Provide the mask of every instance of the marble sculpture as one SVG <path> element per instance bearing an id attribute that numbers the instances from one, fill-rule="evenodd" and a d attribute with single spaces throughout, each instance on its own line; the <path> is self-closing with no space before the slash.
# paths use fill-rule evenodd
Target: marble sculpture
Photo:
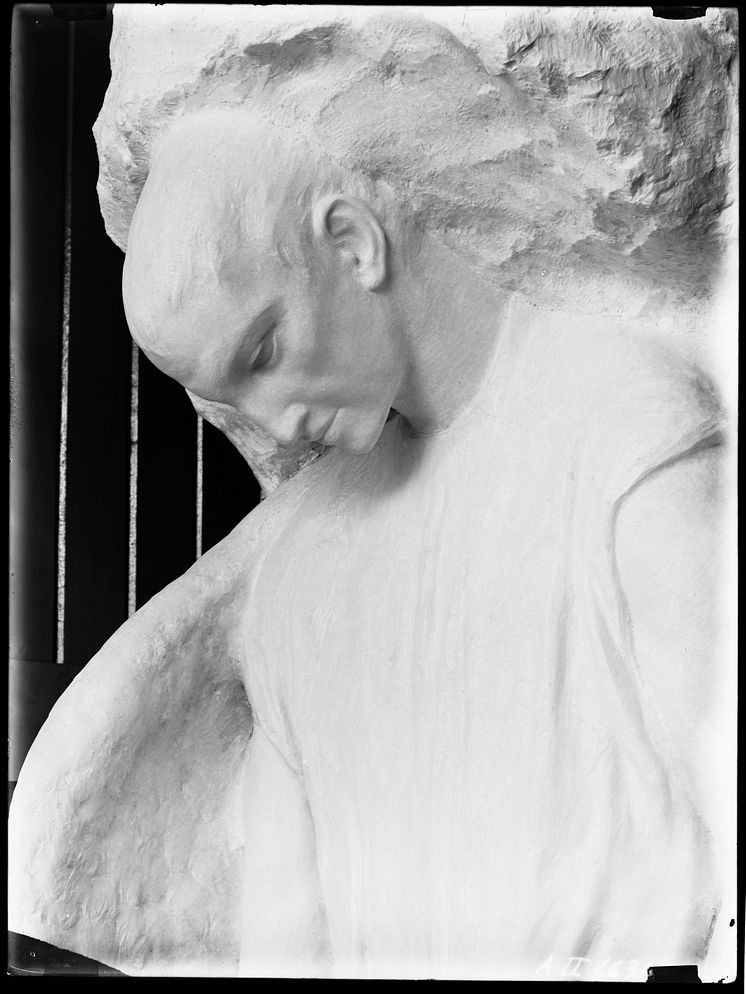
<path id="1" fill-rule="evenodd" d="M 705 980 L 733 975 L 733 677 L 728 637 L 729 352 L 732 329 L 721 307 L 732 279 L 735 13 L 711 9 L 697 21 L 656 20 L 648 8 L 432 8 L 116 6 L 110 87 L 97 126 L 102 212 L 110 235 L 126 253 L 122 293 L 132 334 L 149 359 L 188 390 L 198 411 L 227 433 L 253 466 L 267 497 L 232 533 L 116 631 L 55 707 L 23 767 L 11 813 L 11 927 L 137 975 L 538 978 L 643 979 L 648 965 L 696 963 Z"/>

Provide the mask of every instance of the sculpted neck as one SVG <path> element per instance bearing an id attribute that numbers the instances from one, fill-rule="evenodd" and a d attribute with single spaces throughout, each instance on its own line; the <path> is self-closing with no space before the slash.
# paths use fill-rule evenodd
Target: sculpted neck
<path id="1" fill-rule="evenodd" d="M 399 286 L 399 312 L 403 317 L 403 334 L 411 361 L 393 407 L 409 421 L 417 435 L 427 435 L 447 428 L 477 393 L 498 341 L 506 299 L 483 284 L 461 257 L 426 237 L 413 267 Z"/>

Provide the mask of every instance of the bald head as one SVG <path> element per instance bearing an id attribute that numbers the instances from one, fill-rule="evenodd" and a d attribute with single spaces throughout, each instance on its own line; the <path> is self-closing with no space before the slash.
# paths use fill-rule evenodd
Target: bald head
<path id="1" fill-rule="evenodd" d="M 330 193 L 344 190 L 376 204 L 383 214 L 377 183 L 350 175 L 310 145 L 289 139 L 280 129 L 244 109 L 200 112 L 175 124 L 154 151 L 151 168 L 130 227 L 123 280 L 124 303 L 133 338 L 150 353 L 159 354 L 167 328 L 190 298 L 208 299 L 214 292 L 240 293 L 249 281 L 256 280 L 262 259 L 272 257 L 288 265 L 303 268 L 310 263 L 312 237 L 310 219 L 313 202 Z"/>
<path id="2" fill-rule="evenodd" d="M 293 158 L 292 152 L 276 130 L 236 114 L 196 115 L 176 126 L 155 151 L 150 171 L 131 224 L 123 277 L 123 296 L 132 334 L 147 351 L 159 352 L 165 330 L 189 298 L 208 298 L 217 291 L 232 292 L 252 277 L 252 260 L 261 254 L 278 252 L 278 229 L 286 229 L 288 189 L 279 187 L 277 176 L 287 177 L 287 169 L 280 166 Z"/>

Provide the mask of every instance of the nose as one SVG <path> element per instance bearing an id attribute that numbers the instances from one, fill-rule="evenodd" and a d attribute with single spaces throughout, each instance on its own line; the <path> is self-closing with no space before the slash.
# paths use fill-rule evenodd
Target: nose
<path id="1" fill-rule="evenodd" d="M 289 446 L 297 442 L 301 437 L 309 411 L 301 404 L 291 404 L 287 406 L 271 405 L 260 405 L 256 403 L 242 401 L 237 407 L 240 413 L 259 427 L 265 434 L 269 436 L 280 446 Z"/>

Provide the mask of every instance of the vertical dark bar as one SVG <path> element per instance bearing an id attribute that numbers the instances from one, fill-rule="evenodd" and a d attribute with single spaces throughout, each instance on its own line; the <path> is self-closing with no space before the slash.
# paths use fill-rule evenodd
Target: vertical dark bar
<path id="1" fill-rule="evenodd" d="M 66 557 L 67 460 L 69 391 L 70 300 L 72 245 L 71 237 L 72 221 L 72 160 L 73 154 L 75 37 L 73 23 L 68 23 L 66 27 L 67 53 L 66 92 L 65 173 L 64 208 L 63 281 L 61 325 L 61 359 L 60 378 L 58 484 L 57 557 L 56 663 L 63 664 L 65 659 Z"/>
<path id="2" fill-rule="evenodd" d="M 54 658 L 56 526 L 58 435 L 58 410 L 63 272 L 62 260 L 65 170 L 65 25 L 36 9 L 42 5 L 16 6 L 13 19 L 11 153 L 11 349 L 12 365 L 11 474 L 11 650 L 16 657 L 51 662 Z"/>
<path id="3" fill-rule="evenodd" d="M 182 387 L 158 371 L 141 352 L 139 359 L 137 539 L 137 607 L 142 605 L 195 562 L 197 461 L 196 428 L 193 408 Z"/>
<path id="4" fill-rule="evenodd" d="M 54 666 L 55 653 L 58 435 L 61 315 L 62 311 L 66 100 L 66 24 L 54 18 L 48 5 L 15 5 L 12 21 L 11 96 L 11 363 L 10 532 L 10 779 L 15 779 L 22 759 L 60 689 Z"/>
<path id="5" fill-rule="evenodd" d="M 104 19 L 75 21 L 74 114 L 72 133 L 72 236 L 70 306 L 70 346 L 67 463 L 65 623 L 65 662 L 83 665 L 127 617 L 129 462 L 130 339 L 121 301 L 122 252 L 106 236 L 97 198 L 98 157 L 91 129 L 103 102 L 110 75 L 108 48 L 112 26 L 110 12 Z"/>
<path id="6" fill-rule="evenodd" d="M 213 426 L 205 421 L 203 432 L 202 549 L 206 551 L 227 535 L 260 500 L 260 487 L 243 458 L 226 437 Z"/>

